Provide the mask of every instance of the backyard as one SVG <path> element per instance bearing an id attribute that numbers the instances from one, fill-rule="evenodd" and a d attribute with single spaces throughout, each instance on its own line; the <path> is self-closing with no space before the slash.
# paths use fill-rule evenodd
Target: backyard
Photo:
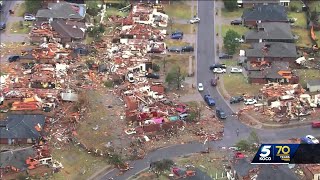
<path id="1" fill-rule="evenodd" d="M 300 28 L 296 27 L 297 28 L 292 28 L 292 33 L 295 35 L 299 36 L 299 38 L 296 42 L 297 47 L 298 46 L 305 47 L 311 47 L 312 43 L 310 38 L 309 35 L 308 29 L 304 28 Z"/>
<path id="2" fill-rule="evenodd" d="M 221 15 L 225 18 L 229 18 L 240 19 L 243 13 L 244 9 L 245 8 L 239 8 L 234 11 L 231 12 L 227 10 L 224 8 L 222 9 L 221 10 Z"/>
<path id="3" fill-rule="evenodd" d="M 296 70 L 298 77 L 299 75 L 300 80 L 300 84 L 305 88 L 306 88 L 306 85 L 308 80 L 319 79 L 320 75 L 320 71 L 315 69 L 300 69 Z"/>
<path id="4" fill-rule="evenodd" d="M 222 25 L 221 30 L 222 35 L 224 38 L 228 30 L 232 30 L 236 31 L 240 36 L 241 34 L 241 36 L 245 34 L 249 29 L 243 26 L 235 25 L 224 25 L 226 24 Z M 217 28 L 219 26 L 216 26 L 216 30 Z"/>
<path id="5" fill-rule="evenodd" d="M 193 15 L 190 9 L 192 8 L 186 3 L 188 2 L 176 1 L 172 1 L 170 5 L 164 5 L 164 9 L 165 13 L 169 15 L 169 17 L 173 18 L 174 20 L 175 18 L 182 19 L 190 19 Z"/>
<path id="6" fill-rule="evenodd" d="M 297 19 L 294 24 L 294 26 L 300 27 L 302 28 L 306 28 L 307 24 L 306 14 L 303 12 L 289 12 L 288 14 L 288 18 L 295 18 Z"/>
<path id="7" fill-rule="evenodd" d="M 10 32 L 10 33 L 15 34 L 28 34 L 30 32 L 32 23 L 30 22 L 21 21 L 19 22 L 14 22 L 9 24 Z"/>

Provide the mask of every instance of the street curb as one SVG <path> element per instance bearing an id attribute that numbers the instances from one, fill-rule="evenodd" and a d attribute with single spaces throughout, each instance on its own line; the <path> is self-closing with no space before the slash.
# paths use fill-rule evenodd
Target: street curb
<path id="1" fill-rule="evenodd" d="M 290 124 L 281 124 L 281 125 L 265 123 L 259 121 L 254 118 L 247 113 L 244 113 L 245 116 L 256 123 L 262 126 L 261 128 L 267 129 L 274 128 L 290 128 L 303 126 L 310 125 L 311 122 L 306 121 L 304 122 L 294 123 Z M 231 97 L 226 90 L 222 84 L 222 87 L 220 82 L 218 85 L 217 91 L 221 94 L 224 99 L 229 98 Z M 219 81 L 223 83 L 223 76 L 221 76 L 219 80 Z M 249 126 L 253 127 L 255 126 L 245 123 L 243 123 Z M 231 110 L 235 113 L 234 109 L 232 107 Z M 226 103 L 228 103 L 227 101 Z M 230 105 L 229 107 L 231 107 Z"/>

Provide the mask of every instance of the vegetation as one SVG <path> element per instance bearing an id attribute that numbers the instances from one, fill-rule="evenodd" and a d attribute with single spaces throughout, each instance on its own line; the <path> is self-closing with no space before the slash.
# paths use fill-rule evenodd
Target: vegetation
<path id="1" fill-rule="evenodd" d="M 9 28 L 10 26 L 10 33 L 15 34 L 25 34 L 29 33 L 30 29 L 31 22 L 30 24 L 30 22 L 18 21 L 20 22 L 15 22 L 11 24 L 10 24 Z"/>
<path id="2" fill-rule="evenodd" d="M 159 72 L 160 70 L 160 66 L 157 64 L 153 64 L 153 68 L 152 68 L 154 72 Z"/>
<path id="3" fill-rule="evenodd" d="M 240 43 L 236 40 L 237 38 L 240 39 L 241 37 L 236 31 L 232 30 L 228 30 L 226 34 L 226 35 L 223 40 L 224 42 L 224 46 L 228 54 L 235 54 L 236 50 L 240 47 Z"/>
<path id="4" fill-rule="evenodd" d="M 89 15 L 93 16 L 97 16 L 100 10 L 101 10 L 101 6 L 99 8 L 99 4 L 100 5 L 102 5 L 102 1 L 100 0 L 86 0 L 85 2 L 87 6 L 87 11 L 86 11 Z"/>
<path id="5" fill-rule="evenodd" d="M 167 75 L 165 80 L 169 85 L 173 85 L 177 87 L 178 91 L 179 89 L 180 91 L 181 85 L 184 81 L 185 80 L 185 76 L 182 74 L 180 66 L 174 66 L 174 68 L 173 66 Z"/>
<path id="6" fill-rule="evenodd" d="M 125 166 L 125 163 L 122 157 L 120 156 L 122 155 L 116 154 L 112 154 L 108 156 L 108 163 L 112 164 L 116 166 L 123 167 Z"/>
<path id="7" fill-rule="evenodd" d="M 39 8 L 40 10 L 41 4 L 39 1 L 32 0 L 26 0 L 25 3 L 26 12 L 31 13 L 36 13 Z"/>
<path id="8" fill-rule="evenodd" d="M 225 8 L 221 9 L 221 15 L 226 18 L 237 18 L 241 17 L 245 8 L 239 8 L 231 12 Z"/>
<path id="9" fill-rule="evenodd" d="M 99 26 L 90 27 L 88 30 L 88 34 L 89 36 L 94 38 L 95 40 L 99 40 L 101 38 L 101 34 L 105 32 L 105 28 L 104 26 L 100 24 Z"/>
<path id="10" fill-rule="evenodd" d="M 190 115 L 187 119 L 187 120 L 195 122 L 197 122 L 201 119 L 202 113 L 204 109 L 205 108 L 203 104 L 198 102 L 196 102 L 188 104 L 190 105 L 191 112 L 190 110 Z"/>
<path id="11" fill-rule="evenodd" d="M 174 164 L 174 162 L 172 160 L 168 159 L 163 159 L 163 160 L 155 162 L 152 162 L 150 165 L 150 167 L 155 174 L 157 174 L 157 176 L 161 175 L 164 171 L 169 171 L 170 169 Z"/>
<path id="12" fill-rule="evenodd" d="M 172 0 L 170 5 L 164 5 L 164 10 L 166 13 L 171 18 L 186 19 L 190 19 L 192 17 L 191 8 L 189 5 L 184 2 L 178 1 L 177 2 L 173 1 Z"/>
<path id="13" fill-rule="evenodd" d="M 238 8 L 237 1 L 238 0 L 224 0 L 224 4 L 225 8 L 229 11 L 233 11 L 237 9 Z"/>
<path id="14" fill-rule="evenodd" d="M 111 81 L 105 81 L 104 84 L 105 87 L 109 88 L 113 87 L 113 82 Z"/>

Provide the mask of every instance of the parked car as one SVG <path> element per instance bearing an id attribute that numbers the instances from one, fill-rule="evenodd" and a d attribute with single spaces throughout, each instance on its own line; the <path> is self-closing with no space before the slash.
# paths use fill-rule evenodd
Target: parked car
<path id="1" fill-rule="evenodd" d="M 0 30 L 2 30 L 6 29 L 6 23 L 4 22 L 0 22 Z"/>
<path id="2" fill-rule="evenodd" d="M 198 86 L 198 91 L 200 91 L 200 92 L 204 90 L 203 84 L 201 83 L 199 83 Z"/>
<path id="3" fill-rule="evenodd" d="M 189 22 L 192 24 L 201 22 L 200 21 L 200 18 L 196 17 L 192 18 Z"/>
<path id="4" fill-rule="evenodd" d="M 215 68 L 220 68 L 225 69 L 228 67 L 224 64 L 214 64 L 210 66 L 210 70 L 213 70 Z"/>
<path id="5" fill-rule="evenodd" d="M 232 104 L 234 103 L 238 103 L 245 100 L 244 99 L 242 96 L 233 96 L 235 97 L 231 97 L 229 101 L 231 105 Z"/>
<path id="6" fill-rule="evenodd" d="M 236 38 L 234 39 L 240 43 L 244 43 L 244 39 L 240 38 Z"/>
<path id="7" fill-rule="evenodd" d="M 212 86 L 216 86 L 218 81 L 218 79 L 216 78 L 213 79 L 212 78 L 210 82 Z"/>
<path id="8" fill-rule="evenodd" d="M 302 144 L 319 144 L 319 140 L 315 138 L 315 137 L 311 135 L 307 135 L 307 136 L 300 138 Z"/>
<path id="9" fill-rule="evenodd" d="M 182 52 L 193 52 L 194 51 L 194 47 L 190 46 L 184 46 L 181 48 Z"/>
<path id="10" fill-rule="evenodd" d="M 186 120 L 189 115 L 190 114 L 184 113 L 179 115 L 180 120 Z"/>
<path id="11" fill-rule="evenodd" d="M 233 57 L 234 56 L 223 53 L 220 53 L 219 55 L 219 59 L 232 59 Z"/>
<path id="12" fill-rule="evenodd" d="M 320 121 L 313 121 L 312 123 L 312 127 L 315 128 L 320 128 Z"/>
<path id="13" fill-rule="evenodd" d="M 242 20 L 236 19 L 238 20 L 233 20 L 231 21 L 231 25 L 242 25 Z"/>
<path id="14" fill-rule="evenodd" d="M 172 52 L 182 52 L 182 48 L 180 47 L 171 47 L 167 49 L 169 50 L 167 51 Z"/>
<path id="15" fill-rule="evenodd" d="M 255 99 L 245 99 L 244 102 L 245 105 L 252 105 L 257 103 L 257 100 Z"/>
<path id="16" fill-rule="evenodd" d="M 213 98 L 209 95 L 204 95 L 204 99 L 208 106 L 215 106 L 215 102 Z"/>
<path id="17" fill-rule="evenodd" d="M 182 33 L 184 32 L 176 31 L 171 34 L 171 39 L 182 39 L 184 34 Z"/>
<path id="18" fill-rule="evenodd" d="M 226 69 L 218 68 L 214 68 L 213 71 L 215 73 L 221 74 L 222 73 L 226 73 Z"/>
<path id="19" fill-rule="evenodd" d="M 226 119 L 227 117 L 224 111 L 219 108 L 216 108 L 216 116 L 221 119 Z"/>
<path id="20" fill-rule="evenodd" d="M 8 59 L 9 62 L 14 62 L 19 60 L 20 58 L 20 56 L 16 55 L 12 56 L 11 55 Z"/>
<path id="21" fill-rule="evenodd" d="M 242 69 L 240 68 L 232 67 L 230 71 L 232 73 L 242 73 Z"/>
<path id="22" fill-rule="evenodd" d="M 148 78 L 159 79 L 160 77 L 158 74 L 154 73 L 149 73 L 145 76 Z"/>
<path id="23" fill-rule="evenodd" d="M 24 21 L 35 21 L 36 19 L 36 17 L 34 15 L 30 14 L 25 14 L 24 17 Z"/>

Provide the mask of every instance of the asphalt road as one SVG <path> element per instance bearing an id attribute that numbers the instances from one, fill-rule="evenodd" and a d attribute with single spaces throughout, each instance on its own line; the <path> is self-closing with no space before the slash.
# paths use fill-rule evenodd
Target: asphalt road
<path id="1" fill-rule="evenodd" d="M 198 1 L 198 15 L 201 21 L 198 25 L 197 44 L 197 49 L 196 53 L 197 59 L 197 81 L 204 83 L 204 92 L 201 93 L 202 97 L 205 94 L 210 94 L 215 99 L 217 106 L 225 111 L 230 116 L 225 120 L 224 137 L 221 141 L 210 142 L 209 146 L 213 148 L 234 146 L 235 143 L 241 139 L 246 139 L 254 128 L 252 128 L 247 126 L 238 121 L 236 117 L 231 116 L 233 112 L 229 105 L 218 92 L 216 88 L 210 86 L 210 79 L 214 77 L 213 73 L 209 70 L 209 66 L 218 60 L 214 50 L 215 46 L 214 17 L 214 5 L 215 1 Z M 120 176 L 116 176 L 119 171 L 115 169 L 105 173 L 103 176 L 96 179 L 108 179 L 112 177 L 115 179 L 127 179 L 146 168 L 148 168 L 150 161 L 160 160 L 164 158 L 170 158 L 203 151 L 206 147 L 200 143 L 194 143 L 190 144 L 184 144 L 176 145 L 154 151 L 149 154 L 142 160 L 133 161 L 131 164 L 134 168 L 126 172 Z M 319 134 L 319 130 L 313 129 L 309 126 L 303 126 L 305 127 L 283 129 L 255 130 L 263 143 L 273 143 L 277 141 L 296 137 L 297 138 L 301 137 L 307 134 Z M 236 128 L 239 128 L 239 137 L 236 136 Z"/>
<path id="2" fill-rule="evenodd" d="M 2 11 L 0 15 L 0 21 L 3 22 L 7 22 L 9 15 L 9 10 L 12 9 L 13 4 L 14 6 L 15 1 L 11 0 L 3 0 L 2 3 L 3 1 Z"/>

